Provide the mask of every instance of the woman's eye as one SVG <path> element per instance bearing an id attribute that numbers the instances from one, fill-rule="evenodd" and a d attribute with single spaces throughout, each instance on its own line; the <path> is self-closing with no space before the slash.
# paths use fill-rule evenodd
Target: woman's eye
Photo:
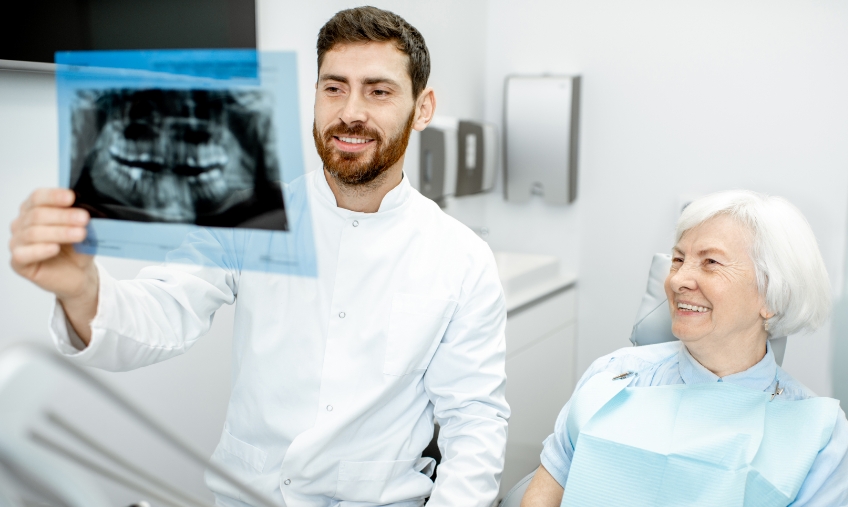
<path id="1" fill-rule="evenodd" d="M 683 258 L 679 257 L 673 257 L 672 260 L 673 263 L 681 263 L 683 262 Z"/>
<path id="2" fill-rule="evenodd" d="M 712 259 L 707 259 L 706 258 L 705 263 L 709 265 L 715 264 L 719 264 L 716 260 Z"/>

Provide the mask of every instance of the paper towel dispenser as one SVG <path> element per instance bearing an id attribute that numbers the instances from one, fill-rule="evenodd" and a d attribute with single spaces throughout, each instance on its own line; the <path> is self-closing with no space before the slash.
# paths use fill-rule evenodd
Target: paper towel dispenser
<path id="1" fill-rule="evenodd" d="M 546 202 L 553 204 L 567 204 L 576 200 L 577 180 L 580 76 L 511 76 L 506 78 L 504 114 L 505 159 L 504 163 L 505 197 L 508 201 L 527 202 L 533 194 L 541 195 Z"/>
<path id="2" fill-rule="evenodd" d="M 494 180 L 497 167 L 498 146 L 497 129 L 493 124 L 468 121 L 460 121 L 458 125 L 457 140 L 458 147 L 457 160 L 457 174 L 455 196 L 461 196 L 474 194 L 491 190 L 494 185 Z"/>

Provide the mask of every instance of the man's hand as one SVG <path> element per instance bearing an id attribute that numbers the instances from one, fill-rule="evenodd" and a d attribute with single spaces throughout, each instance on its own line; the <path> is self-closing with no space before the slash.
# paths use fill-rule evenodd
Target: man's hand
<path id="1" fill-rule="evenodd" d="M 70 189 L 53 189 L 35 190 L 21 206 L 19 215 L 11 224 L 12 235 L 9 245 L 11 253 L 11 266 L 16 272 L 45 290 L 54 293 L 62 305 L 69 320 L 82 340 L 88 345 L 91 335 L 90 322 L 96 314 L 99 282 L 92 256 L 77 253 L 72 245 L 85 239 L 89 215 L 84 209 L 71 208 L 76 196 Z"/>

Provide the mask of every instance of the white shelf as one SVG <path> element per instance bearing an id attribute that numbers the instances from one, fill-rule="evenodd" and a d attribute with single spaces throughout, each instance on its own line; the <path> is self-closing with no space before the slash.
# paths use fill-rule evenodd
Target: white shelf
<path id="1" fill-rule="evenodd" d="M 575 284 L 577 280 L 576 274 L 560 272 L 559 260 L 556 256 L 505 252 L 494 252 L 500 278 L 505 292 L 507 313 L 512 314 L 522 311 L 528 307 Z"/>
<path id="2" fill-rule="evenodd" d="M 545 281 L 523 290 L 505 293 L 507 313 L 511 316 L 535 304 L 572 286 L 577 282 L 577 274 L 569 273 L 564 274 L 560 273 Z"/>

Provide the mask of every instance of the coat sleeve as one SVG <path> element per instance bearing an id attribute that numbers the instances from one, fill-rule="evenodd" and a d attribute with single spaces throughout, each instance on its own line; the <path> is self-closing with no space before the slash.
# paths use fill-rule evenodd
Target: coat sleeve
<path id="1" fill-rule="evenodd" d="M 134 280 L 118 281 L 99 265 L 99 291 L 97 312 L 91 323 L 92 337 L 88 346 L 84 347 L 68 324 L 61 305 L 56 302 L 50 316 L 49 327 L 54 343 L 60 352 L 76 363 L 112 371 L 127 371 L 171 358 L 181 354 L 193 345 L 211 326 L 214 314 L 223 304 L 232 304 L 236 298 L 240 257 L 237 246 L 242 233 L 229 231 L 217 233 L 203 228 L 189 236 L 180 248 L 168 254 L 166 265 L 144 268 Z"/>
<path id="2" fill-rule="evenodd" d="M 493 256 L 486 247 L 463 286 L 463 296 L 424 377 L 425 388 L 434 406 L 435 417 L 440 426 L 439 445 L 442 457 L 435 486 L 428 505 L 435 507 L 489 507 L 496 499 L 504 461 L 508 417 L 510 413 L 505 397 L 506 382 L 505 365 L 505 329 L 506 313 L 504 297 Z"/>

